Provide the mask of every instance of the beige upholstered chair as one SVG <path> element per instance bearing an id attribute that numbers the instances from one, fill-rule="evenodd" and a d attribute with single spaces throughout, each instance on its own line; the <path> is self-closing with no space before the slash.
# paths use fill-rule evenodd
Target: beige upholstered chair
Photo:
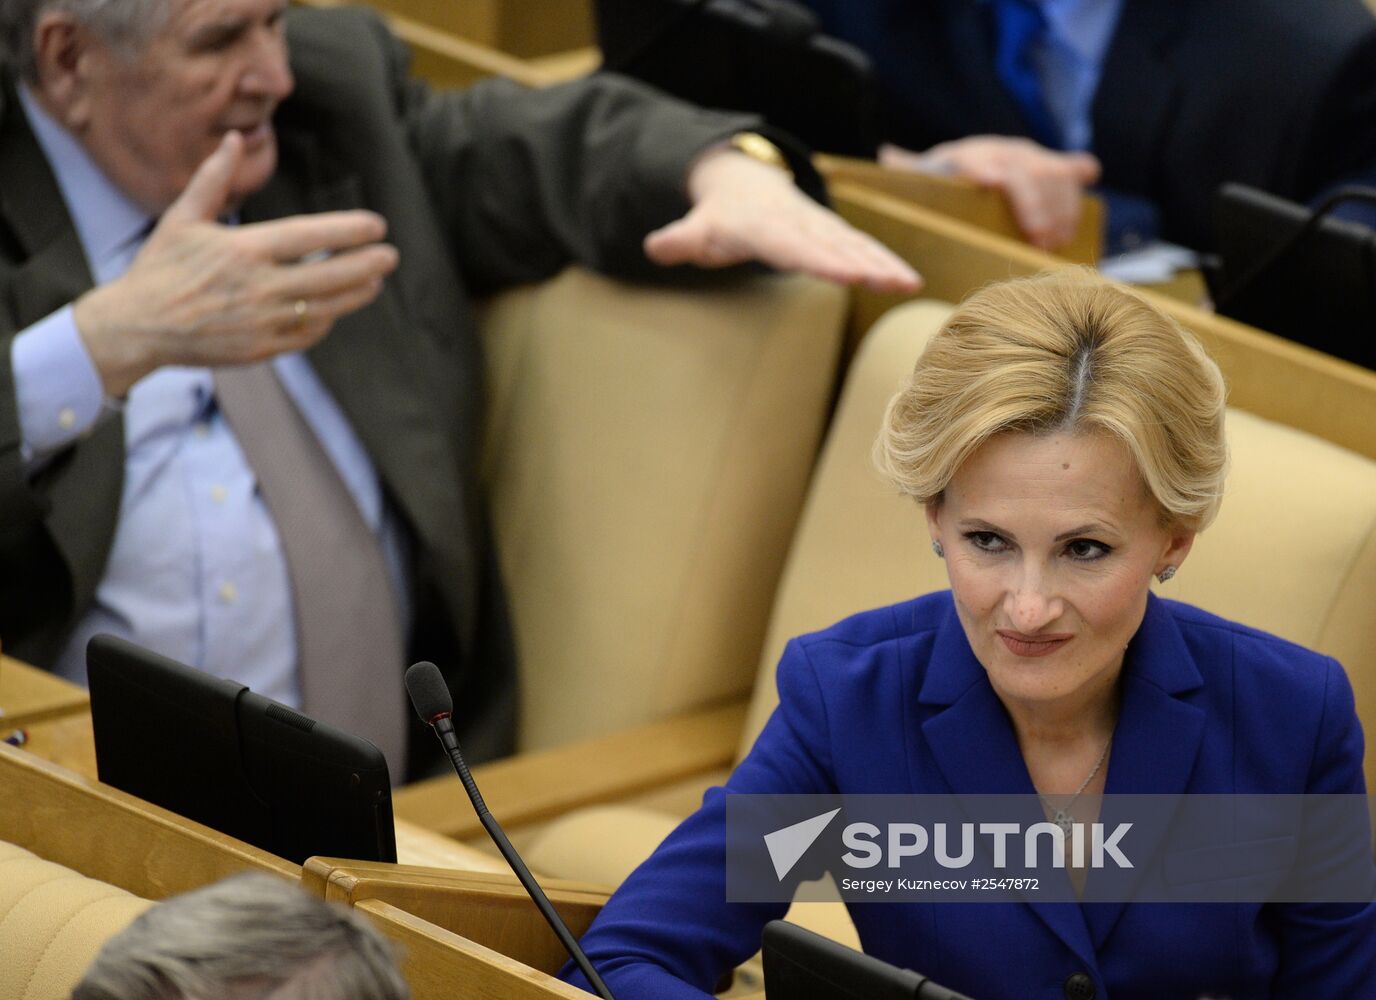
<path id="1" fill-rule="evenodd" d="M 0 840 L 0 995 L 10 1000 L 66 1000 L 105 941 L 122 930 L 153 903 L 119 888 L 42 859 L 19 846 Z"/>
<path id="2" fill-rule="evenodd" d="M 1200 537 L 1179 576 L 1157 591 L 1340 657 L 1351 676 L 1369 738 L 1376 733 L 1376 527 L 1376 461 L 1345 451 L 1323 440 L 1242 412 L 1230 411 L 1228 431 L 1234 463 L 1218 522 Z M 917 302 L 891 311 L 869 334 L 851 368 L 790 551 L 775 602 L 748 721 L 738 751 L 745 753 L 777 701 L 773 678 L 776 661 L 789 636 L 822 628 L 850 613 L 947 586 L 942 564 L 931 554 L 920 511 L 885 485 L 870 463 L 870 449 L 887 402 L 950 307 Z M 617 884 L 672 828 L 678 817 L 628 806 L 601 806 L 570 813 L 546 827 L 526 854 L 532 866 L 551 876 Z M 843 940 L 847 937 L 834 907 L 820 925 Z M 1367 751 L 1368 785 L 1376 785 L 1376 754 Z M 791 917 L 817 926 L 816 915 Z"/>
<path id="3" fill-rule="evenodd" d="M 489 391 L 485 467 L 499 555 L 510 596 L 521 669 L 520 748 L 538 748 L 653 721 L 750 691 L 772 599 L 832 397 L 847 305 L 845 290 L 806 278 L 756 276 L 693 291 L 629 285 L 573 268 L 553 280 L 504 294 L 490 305 L 483 324 Z"/>

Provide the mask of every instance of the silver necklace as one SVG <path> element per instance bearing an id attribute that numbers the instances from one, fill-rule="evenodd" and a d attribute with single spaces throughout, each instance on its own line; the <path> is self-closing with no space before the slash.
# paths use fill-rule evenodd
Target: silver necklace
<path id="1" fill-rule="evenodd" d="M 1112 733 L 1104 746 L 1092 770 L 1072 795 L 1063 808 L 1056 808 L 1045 794 L 1038 792 L 1039 798 L 1047 809 L 1053 810 L 1051 821 L 1061 828 L 1065 834 L 1069 835 L 1073 824 L 1071 810 L 1081 794 L 1099 772 L 1107 756 L 1112 740 Z"/>

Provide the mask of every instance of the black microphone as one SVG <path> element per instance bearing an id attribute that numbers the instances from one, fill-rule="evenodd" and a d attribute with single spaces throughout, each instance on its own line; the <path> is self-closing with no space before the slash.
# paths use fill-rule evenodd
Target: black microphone
<path id="1" fill-rule="evenodd" d="M 422 661 L 409 666 L 405 676 L 405 682 L 411 701 L 422 721 L 432 727 L 448 755 L 484 828 L 551 928 L 598 995 L 605 1000 L 615 999 L 506 836 L 500 825 L 488 810 L 462 755 L 452 721 L 453 708 L 451 694 L 438 668 L 432 662 Z"/>

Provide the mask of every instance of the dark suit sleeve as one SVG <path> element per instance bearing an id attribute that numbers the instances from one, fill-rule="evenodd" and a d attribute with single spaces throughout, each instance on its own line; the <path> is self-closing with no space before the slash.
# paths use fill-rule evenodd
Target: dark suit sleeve
<path id="1" fill-rule="evenodd" d="M 738 131 L 761 127 L 755 117 L 705 111 L 673 99 L 627 78 L 604 74 L 545 89 L 529 89 L 505 79 L 484 80 L 462 91 L 438 91 L 406 78 L 406 55 L 392 38 L 394 77 L 405 124 L 434 202 L 446 224 L 463 273 L 477 291 L 548 277 L 572 261 L 629 277 L 653 271 L 640 246 L 645 234 L 683 215 L 690 208 L 683 185 L 690 162 L 700 151 Z"/>
<path id="2" fill-rule="evenodd" d="M 1320 109 L 1307 136 L 1295 136 L 1304 157 L 1299 180 L 1300 197 L 1314 199 L 1340 184 L 1351 182 L 1376 185 L 1376 27 L 1367 11 L 1360 16 L 1366 23 L 1366 30 L 1355 40 L 1325 87 L 1316 105 Z"/>
<path id="3" fill-rule="evenodd" d="M 1376 977 L 1376 902 L 1287 904 L 1275 908 L 1281 929 L 1280 967 L 1270 995 L 1281 1000 L 1289 998 L 1370 996 Z M 1324 708 L 1306 790 L 1307 794 L 1360 795 L 1366 790 L 1362 771 L 1363 736 L 1350 683 L 1340 664 L 1329 659 Z M 1371 867 L 1370 839 L 1345 836 L 1338 842 L 1308 851 L 1324 859 L 1336 869 L 1349 872 Z M 1340 824 L 1348 835 L 1352 825 Z"/>
<path id="4" fill-rule="evenodd" d="M 823 794 L 835 791 L 827 749 L 830 745 L 826 714 L 816 673 L 802 645 L 795 639 L 785 650 L 778 671 L 780 702 L 751 751 L 722 788 L 709 790 L 700 809 L 675 830 L 614 894 L 582 940 L 583 947 L 618 1000 L 705 1000 L 721 977 L 759 949 L 762 929 L 769 920 L 784 916 L 785 904 L 743 904 L 726 902 L 725 815 L 727 795 L 757 793 Z M 587 990 L 587 982 L 568 965 L 562 975 Z"/>

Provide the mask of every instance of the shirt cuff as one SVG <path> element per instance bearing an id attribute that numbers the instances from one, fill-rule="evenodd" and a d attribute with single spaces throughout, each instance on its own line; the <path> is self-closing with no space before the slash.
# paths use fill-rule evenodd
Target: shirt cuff
<path id="1" fill-rule="evenodd" d="M 72 443 L 91 429 L 107 407 L 102 382 L 76 326 L 73 307 L 69 305 L 22 331 L 12 342 L 11 355 L 24 457 L 26 461 L 58 450 Z"/>

